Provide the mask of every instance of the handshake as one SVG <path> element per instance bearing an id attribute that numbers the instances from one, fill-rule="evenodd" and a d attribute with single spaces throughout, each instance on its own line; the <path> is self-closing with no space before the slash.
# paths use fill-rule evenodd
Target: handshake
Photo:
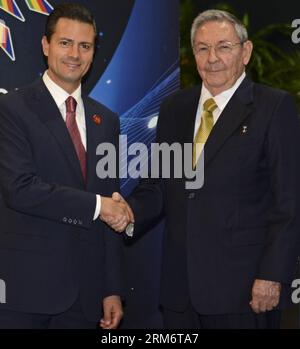
<path id="1" fill-rule="evenodd" d="M 111 227 L 114 231 L 121 233 L 125 231 L 127 226 L 131 223 L 134 224 L 134 215 L 130 207 L 124 199 L 119 193 L 115 192 L 111 197 L 101 197 L 101 204 L 100 219 Z"/>

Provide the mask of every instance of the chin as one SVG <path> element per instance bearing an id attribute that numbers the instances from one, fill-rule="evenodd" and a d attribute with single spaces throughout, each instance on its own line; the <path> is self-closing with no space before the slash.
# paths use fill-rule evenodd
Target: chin
<path id="1" fill-rule="evenodd" d="M 68 80 L 70 82 L 75 82 L 81 79 L 82 75 L 78 73 L 72 72 L 70 72 L 64 75 L 65 80 Z"/>
<path id="2" fill-rule="evenodd" d="M 207 80 L 207 84 L 213 88 L 220 88 L 226 84 L 226 81 L 222 80 L 218 80 L 214 79 L 210 80 L 211 79 Z"/>

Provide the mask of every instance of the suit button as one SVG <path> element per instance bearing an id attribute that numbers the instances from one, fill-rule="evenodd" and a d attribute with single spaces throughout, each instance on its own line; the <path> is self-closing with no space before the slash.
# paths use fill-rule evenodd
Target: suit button
<path id="1" fill-rule="evenodd" d="M 67 222 L 67 218 L 65 216 L 63 219 L 64 224 L 65 223 Z"/>
<path id="2" fill-rule="evenodd" d="M 196 196 L 194 192 L 190 193 L 189 192 L 188 199 L 195 199 L 195 195 Z"/>

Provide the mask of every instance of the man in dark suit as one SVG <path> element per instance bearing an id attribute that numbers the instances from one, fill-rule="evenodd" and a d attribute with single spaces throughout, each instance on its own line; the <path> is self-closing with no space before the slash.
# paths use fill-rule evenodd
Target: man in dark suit
<path id="1" fill-rule="evenodd" d="M 287 299 L 288 288 L 295 274 L 300 230 L 299 191 L 300 132 L 295 104 L 288 93 L 252 82 L 245 74 L 245 68 L 251 58 L 252 44 L 248 39 L 246 28 L 234 17 L 224 11 L 210 10 L 202 13 L 195 19 L 192 29 L 192 44 L 198 70 L 203 82 L 202 86 L 185 89 L 166 99 L 161 107 L 157 131 L 157 142 L 171 144 L 176 142 L 182 144 L 193 143 L 193 161 L 196 165 L 204 146 L 204 185 L 198 190 L 187 190 L 185 185 L 188 178 L 152 179 L 143 180 L 127 200 L 134 213 L 135 219 L 134 232 L 128 235 L 137 236 L 163 213 L 166 219 L 163 254 L 161 297 L 166 328 L 279 328 L 280 310 Z M 112 219 L 107 222 L 118 231 L 124 229 L 125 224 Z M 114 200 L 124 201 L 118 194 L 114 194 Z"/>
<path id="2" fill-rule="evenodd" d="M 122 244 L 119 236 L 100 220 L 109 215 L 120 221 L 127 219 L 125 205 L 116 204 L 111 198 L 112 193 L 119 190 L 118 179 L 99 179 L 96 175 L 96 147 L 103 142 L 113 143 L 118 149 L 119 119 L 115 114 L 102 105 L 81 94 L 81 80 L 88 71 L 93 60 L 97 30 L 91 13 L 80 5 L 65 4 L 57 6 L 48 18 L 45 35 L 42 40 L 43 51 L 48 61 L 48 69 L 42 78 L 31 85 L 1 97 L 0 108 L 0 181 L 2 197 L 0 211 L 0 277 L 6 284 L 6 303 L 0 305 L 0 328 L 96 328 L 102 315 L 101 327 L 106 328 L 116 328 L 122 316 L 122 306 L 120 297 L 122 290 L 121 260 L 122 254 Z"/>

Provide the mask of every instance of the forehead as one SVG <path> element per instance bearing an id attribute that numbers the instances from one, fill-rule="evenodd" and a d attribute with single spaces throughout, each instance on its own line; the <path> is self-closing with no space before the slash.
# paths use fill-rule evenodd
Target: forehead
<path id="1" fill-rule="evenodd" d="M 93 41 L 95 33 L 94 32 L 94 28 L 91 24 L 87 23 L 84 23 L 76 20 L 72 20 L 67 18 L 60 18 L 57 22 L 55 28 L 54 35 L 61 37 L 72 39 L 89 41 L 91 40 Z"/>
<path id="2" fill-rule="evenodd" d="M 229 22 L 224 20 L 225 21 L 209 21 L 200 26 L 197 31 L 195 37 L 195 42 L 214 43 L 221 41 L 233 41 L 238 39 L 238 37 L 233 24 Z"/>

